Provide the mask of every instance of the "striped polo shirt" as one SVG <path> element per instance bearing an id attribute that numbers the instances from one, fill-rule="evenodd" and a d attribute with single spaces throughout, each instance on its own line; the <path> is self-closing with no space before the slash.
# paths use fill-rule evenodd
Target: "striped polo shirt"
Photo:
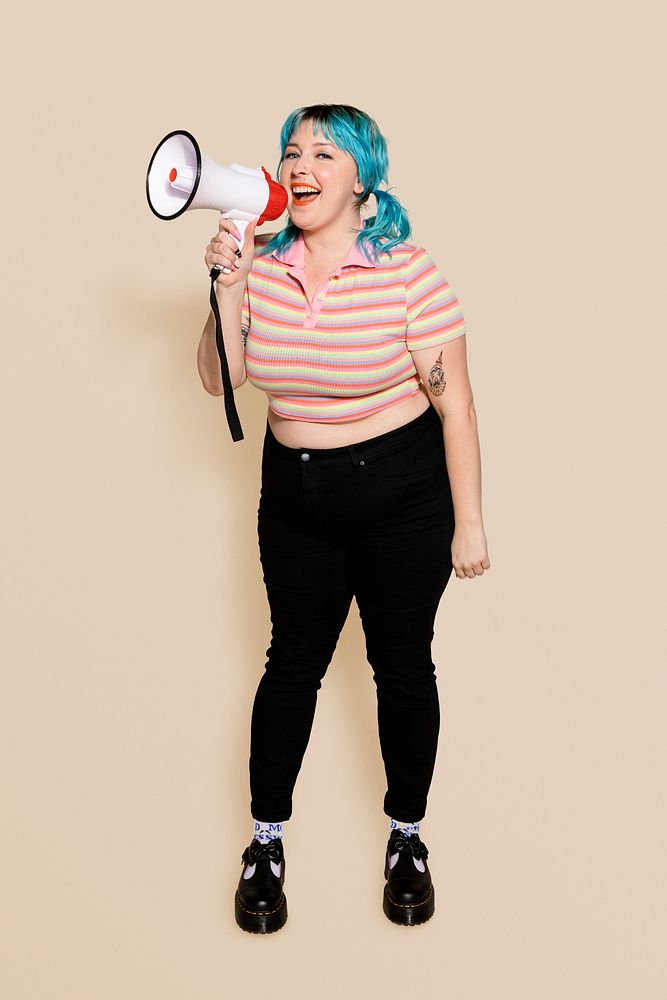
<path id="1" fill-rule="evenodd" d="M 419 391 L 420 381 L 410 352 L 443 344 L 465 334 L 464 318 L 458 300 L 430 254 L 425 249 L 403 241 L 391 249 L 391 259 L 385 254 L 373 265 L 354 244 L 343 263 L 321 283 L 310 302 L 305 292 L 304 244 L 301 232 L 288 251 L 259 257 L 256 253 L 274 234 L 255 235 L 255 257 L 248 276 L 242 314 L 246 374 L 251 383 L 268 394 L 270 408 L 281 417 L 315 422 L 336 423 L 358 419 L 386 408 Z"/>

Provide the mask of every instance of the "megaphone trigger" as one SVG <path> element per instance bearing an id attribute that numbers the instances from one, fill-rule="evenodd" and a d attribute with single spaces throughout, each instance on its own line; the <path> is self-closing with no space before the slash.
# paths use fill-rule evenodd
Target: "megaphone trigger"
<path id="1" fill-rule="evenodd" d="M 251 219 L 240 219 L 237 215 L 232 212 L 221 212 L 221 217 L 226 218 L 233 219 L 235 225 L 241 236 L 240 242 L 231 232 L 232 238 L 236 240 L 237 244 L 236 256 L 241 258 L 242 254 L 241 249 L 245 240 L 245 231 Z M 216 265 L 215 266 L 216 269 L 225 275 L 231 273 L 231 269 Z"/>

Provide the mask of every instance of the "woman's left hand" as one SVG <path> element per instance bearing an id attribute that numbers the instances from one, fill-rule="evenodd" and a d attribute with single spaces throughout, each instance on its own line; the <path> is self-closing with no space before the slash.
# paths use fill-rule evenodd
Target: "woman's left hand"
<path id="1" fill-rule="evenodd" d="M 479 525 L 473 525 L 455 526 L 451 549 L 452 562 L 457 578 L 462 579 L 483 575 L 484 571 L 490 569 L 490 562 L 488 557 L 486 536 L 483 527 Z"/>

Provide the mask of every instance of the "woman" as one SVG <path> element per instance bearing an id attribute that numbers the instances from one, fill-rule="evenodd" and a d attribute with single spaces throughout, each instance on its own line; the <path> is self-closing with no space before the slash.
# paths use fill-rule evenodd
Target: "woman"
<path id="1" fill-rule="evenodd" d="M 407 241 L 411 231 L 405 210 L 379 183 L 387 182 L 387 145 L 373 118 L 348 105 L 316 105 L 295 110 L 283 124 L 278 178 L 288 191 L 288 226 L 276 234 L 254 236 L 255 224 L 247 226 L 242 253 L 236 249 L 234 221 L 223 219 L 206 250 L 204 263 L 233 269 L 218 278 L 215 286 L 233 388 L 248 379 L 269 395 L 258 519 L 260 557 L 272 619 L 271 645 L 253 705 L 249 762 L 253 840 L 242 854 L 243 868 L 235 898 L 236 920 L 245 931 L 268 932 L 281 928 L 287 917 L 283 823 L 291 817 L 293 790 L 313 724 L 317 695 L 354 595 L 358 606 L 377 695 L 378 732 L 387 781 L 383 811 L 391 818 L 385 856 L 384 912 L 394 923 L 417 924 L 433 915 L 435 895 L 420 830 L 435 762 L 440 716 L 431 644 L 435 614 L 453 567 L 459 579 L 474 578 L 490 568 L 481 511 L 481 472 L 476 417 L 467 370 L 464 320 L 456 297 L 426 250 Z M 198 364 L 204 387 L 215 396 L 223 393 L 212 315 L 199 345 Z M 378 201 L 377 215 L 365 224 L 360 213 L 372 192 Z"/>

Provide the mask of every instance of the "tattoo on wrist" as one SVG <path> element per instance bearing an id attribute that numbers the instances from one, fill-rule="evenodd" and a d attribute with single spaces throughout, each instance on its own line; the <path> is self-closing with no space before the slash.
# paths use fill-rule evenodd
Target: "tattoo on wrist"
<path id="1" fill-rule="evenodd" d="M 440 396 L 444 391 L 446 384 L 445 376 L 442 364 L 442 351 L 437 360 L 432 367 L 429 374 L 428 381 L 430 391 L 436 396 Z"/>

